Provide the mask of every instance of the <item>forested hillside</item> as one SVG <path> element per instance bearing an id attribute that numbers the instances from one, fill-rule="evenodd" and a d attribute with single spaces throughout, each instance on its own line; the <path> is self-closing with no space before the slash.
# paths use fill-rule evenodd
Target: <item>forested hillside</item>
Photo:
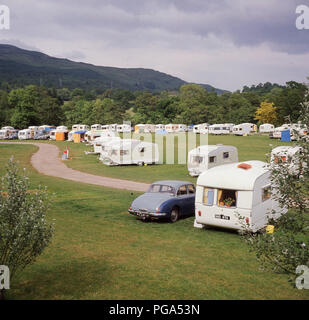
<path id="1" fill-rule="evenodd" d="M 39 52 L 24 50 L 13 46 L 0 44 L 0 83 L 5 82 L 14 87 L 20 87 L 26 85 L 42 85 L 46 87 L 63 88 L 67 88 L 71 89 L 80 88 L 87 90 L 94 90 L 98 93 L 102 93 L 106 90 L 111 88 L 118 89 L 126 89 L 132 91 L 146 90 L 152 92 L 159 92 L 163 90 L 177 90 L 186 82 L 180 79 L 164 73 L 149 69 L 137 68 L 120 68 L 96 66 L 90 64 L 75 62 L 65 59 L 54 58 Z M 215 91 L 222 94 L 224 91 L 213 87 L 209 85 L 204 85 L 208 91 Z"/>
<path id="2" fill-rule="evenodd" d="M 79 88 L 71 90 L 67 88 L 58 89 L 32 85 L 16 89 L 3 83 L 0 92 L 0 126 L 11 125 L 19 129 L 28 127 L 30 125 L 41 125 L 45 124 L 56 125 L 62 124 L 69 126 L 76 123 L 92 124 L 97 123 L 105 124 L 114 123 L 122 123 L 123 120 L 130 121 L 134 124 L 141 123 L 175 123 L 194 124 L 206 122 L 211 124 L 218 123 L 267 122 L 269 118 L 276 125 L 291 121 L 298 121 L 302 102 L 306 100 L 307 87 L 301 83 L 289 82 L 285 86 L 272 88 L 264 93 L 252 91 L 237 91 L 233 93 L 226 93 L 219 95 L 215 92 L 209 92 L 197 84 L 188 84 L 182 85 L 179 91 L 163 91 L 159 93 L 152 93 L 148 91 L 134 91 L 119 89 L 109 89 L 100 94 L 93 90 L 86 90 Z M 258 109 L 260 117 L 256 118 Z"/>

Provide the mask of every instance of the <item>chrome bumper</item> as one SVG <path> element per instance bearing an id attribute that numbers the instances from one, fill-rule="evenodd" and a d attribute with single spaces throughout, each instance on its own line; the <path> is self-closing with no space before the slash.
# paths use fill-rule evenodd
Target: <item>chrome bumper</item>
<path id="1" fill-rule="evenodd" d="M 167 216 L 167 213 L 160 213 L 152 212 L 141 210 L 128 210 L 129 214 L 130 214 L 134 215 L 142 219 L 150 218 L 153 219 L 158 219 Z"/>

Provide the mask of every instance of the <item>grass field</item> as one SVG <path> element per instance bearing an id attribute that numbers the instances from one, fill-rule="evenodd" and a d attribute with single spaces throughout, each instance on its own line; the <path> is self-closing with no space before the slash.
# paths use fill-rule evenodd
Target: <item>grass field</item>
<path id="1" fill-rule="evenodd" d="M 68 145 L 70 149 L 71 160 L 66 161 L 67 166 L 82 171 L 98 175 L 124 179 L 151 183 L 156 180 L 169 179 L 185 180 L 193 182 L 197 180 L 189 175 L 186 165 L 174 164 L 175 165 L 165 164 L 140 167 L 134 166 L 125 166 L 109 167 L 101 163 L 98 159 L 98 155 L 85 155 L 84 150 L 92 151 L 92 147 L 88 147 L 84 143 L 76 144 L 69 142 L 50 142 L 57 145 L 62 152 Z M 239 156 L 239 161 L 252 160 L 257 160 L 266 161 L 266 154 L 270 152 L 271 148 L 279 145 L 286 145 L 288 144 L 277 140 L 272 140 L 265 136 L 256 135 L 246 137 L 234 136 L 209 136 L 209 144 L 219 144 L 232 145 L 238 148 Z M 175 158 L 176 160 L 178 151 L 177 146 L 175 146 Z M 270 144 L 274 145 L 271 147 Z"/>
<path id="2" fill-rule="evenodd" d="M 39 175 L 30 166 L 30 158 L 36 147 L 29 145 L 0 145 L 0 173 L 4 174 L 4 165 L 12 154 L 28 171 L 34 188 L 39 184 L 48 186 L 49 190 L 57 195 L 52 209 L 48 215 L 50 219 L 56 219 L 56 229 L 55 236 L 51 244 L 38 259 L 36 263 L 28 267 L 16 278 L 7 294 L 7 299 L 309 299 L 309 291 L 297 290 L 288 283 L 286 275 L 269 273 L 261 271 L 255 257 L 241 241 L 236 233 L 214 229 L 202 230 L 193 228 L 193 217 L 179 221 L 175 224 L 163 223 L 144 223 L 127 214 L 127 208 L 138 193 L 134 193 L 87 185 Z M 267 148 L 266 141 L 264 147 L 259 147 L 255 157 L 260 159 Z M 72 150 L 78 156 L 79 149 L 81 155 L 84 145 L 72 145 Z M 149 168 L 132 167 L 128 172 L 128 179 L 134 171 Z M 79 166 L 87 160 L 81 156 L 74 161 Z M 256 154 L 251 151 L 241 156 L 243 160 Z M 89 160 L 92 164 L 84 170 L 94 170 L 96 163 Z M 187 176 L 185 171 L 177 168 L 179 175 Z"/>

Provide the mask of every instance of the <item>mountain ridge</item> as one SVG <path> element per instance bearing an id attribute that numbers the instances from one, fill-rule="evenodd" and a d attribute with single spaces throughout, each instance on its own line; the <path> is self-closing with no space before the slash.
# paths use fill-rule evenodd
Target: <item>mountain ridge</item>
<path id="1" fill-rule="evenodd" d="M 97 66 L 93 64 L 73 61 L 66 58 L 58 58 L 50 56 L 41 52 L 23 49 L 7 44 L 0 44 L 0 82 L 6 82 L 14 86 L 22 86 L 31 84 L 42 85 L 59 88 L 64 87 L 71 89 L 77 88 L 88 89 L 94 89 L 98 91 L 103 91 L 110 88 L 114 88 L 127 89 L 131 91 L 146 90 L 153 92 L 157 92 L 165 90 L 177 90 L 184 84 L 188 84 L 188 82 L 176 77 L 156 70 L 144 68 L 124 68 L 105 66 Z M 216 92 L 220 94 L 228 91 L 216 88 L 207 84 L 199 84 L 207 90 Z"/>

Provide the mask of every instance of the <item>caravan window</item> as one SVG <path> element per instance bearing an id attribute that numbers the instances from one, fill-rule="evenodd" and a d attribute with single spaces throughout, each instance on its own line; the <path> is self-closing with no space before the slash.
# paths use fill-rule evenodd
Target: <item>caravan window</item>
<path id="1" fill-rule="evenodd" d="M 120 150 L 120 156 L 128 155 L 129 154 L 129 150 Z"/>
<path id="2" fill-rule="evenodd" d="M 223 159 L 228 159 L 229 157 L 229 152 L 224 152 L 223 155 Z"/>
<path id="3" fill-rule="evenodd" d="M 192 156 L 192 162 L 195 163 L 199 164 L 203 162 L 204 158 L 205 157 L 197 156 Z"/>
<path id="4" fill-rule="evenodd" d="M 225 207 L 236 207 L 237 196 L 237 192 L 236 190 L 222 189 L 218 189 L 218 206 Z"/>
<path id="5" fill-rule="evenodd" d="M 268 187 L 264 187 L 262 190 L 262 202 L 263 202 L 271 198 L 271 186 L 266 186 Z"/>
<path id="6" fill-rule="evenodd" d="M 216 156 L 213 156 L 209 157 L 209 163 L 215 163 L 216 161 Z"/>
<path id="7" fill-rule="evenodd" d="M 214 189 L 206 188 L 204 188 L 203 193 L 203 204 L 205 205 L 212 206 L 214 202 Z"/>

